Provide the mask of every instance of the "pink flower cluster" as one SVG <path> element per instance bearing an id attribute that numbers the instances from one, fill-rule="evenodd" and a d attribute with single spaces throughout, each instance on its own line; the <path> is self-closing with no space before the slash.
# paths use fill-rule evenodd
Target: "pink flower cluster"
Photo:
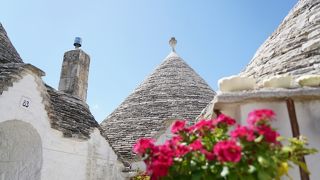
<path id="1" fill-rule="evenodd" d="M 216 161 L 220 163 L 238 163 L 242 158 L 242 142 L 255 143 L 254 140 L 258 137 L 263 136 L 263 140 L 262 143 L 278 144 L 277 138 L 279 135 L 276 131 L 272 129 L 269 123 L 274 117 L 274 111 L 264 109 L 262 110 L 257 110 L 250 113 L 247 120 L 249 126 L 242 126 L 238 125 L 228 134 L 228 128 L 236 124 L 236 121 L 230 117 L 222 114 L 215 119 L 207 120 L 201 120 L 193 126 L 187 127 L 186 125 L 186 121 L 180 120 L 175 121 L 172 126 L 171 131 L 175 135 L 170 139 L 166 141 L 163 145 L 154 145 L 155 140 L 148 138 L 143 138 L 137 141 L 132 150 L 139 155 L 146 157 L 145 162 L 147 166 L 147 172 L 151 177 L 153 179 L 158 179 L 168 174 L 170 167 L 177 163 L 175 158 L 183 158 L 188 154 L 190 154 L 197 157 L 201 155 L 205 157 L 208 162 Z M 217 129 L 221 129 L 226 135 L 217 140 L 214 140 L 215 133 Z M 207 142 L 209 138 L 211 141 Z"/>
<path id="2" fill-rule="evenodd" d="M 259 124 L 263 124 L 273 119 L 274 119 L 275 114 L 272 110 L 266 109 L 262 109 L 260 110 L 256 110 L 249 113 L 248 117 L 247 122 L 250 126 L 254 126 Z"/>
<path id="3" fill-rule="evenodd" d="M 260 110 L 256 110 L 249 113 L 247 120 L 248 126 L 242 126 L 238 125 L 236 129 L 232 131 L 231 130 L 230 136 L 235 139 L 237 138 L 242 139 L 244 139 L 249 142 L 253 141 L 257 137 L 262 135 L 264 140 L 269 143 L 280 144 L 277 140 L 278 135 L 279 137 L 279 133 L 272 129 L 270 125 L 270 121 L 274 119 L 275 113 L 271 110 L 266 109 L 262 109 Z"/>
<path id="4" fill-rule="evenodd" d="M 217 157 L 219 161 L 224 162 L 239 162 L 241 158 L 241 148 L 235 141 L 231 140 L 224 140 L 226 141 L 221 141 L 217 143 L 214 147 L 214 153 Z"/>

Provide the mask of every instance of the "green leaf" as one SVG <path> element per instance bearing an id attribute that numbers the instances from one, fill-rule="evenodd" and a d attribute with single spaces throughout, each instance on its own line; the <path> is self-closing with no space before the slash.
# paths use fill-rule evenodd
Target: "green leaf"
<path id="1" fill-rule="evenodd" d="M 295 160 L 291 160 L 300 167 L 308 174 L 310 174 L 310 173 L 308 169 L 306 164 L 300 161 Z"/>
<path id="2" fill-rule="evenodd" d="M 286 153 L 292 152 L 293 150 L 293 148 L 289 146 L 284 146 L 283 148 L 282 146 L 282 151 Z"/>
<path id="3" fill-rule="evenodd" d="M 230 173 L 227 178 L 229 180 L 238 180 L 239 179 L 236 173 Z"/>
<path id="4" fill-rule="evenodd" d="M 266 167 L 270 166 L 269 165 L 268 161 L 263 157 L 262 156 L 258 156 L 258 161 L 260 165 L 261 163 L 261 166 Z"/>
<path id="5" fill-rule="evenodd" d="M 201 172 L 197 171 L 199 172 L 193 172 L 192 175 L 191 180 L 201 180 L 201 176 L 202 176 Z"/>
<path id="6" fill-rule="evenodd" d="M 258 172 L 258 179 L 261 180 L 271 180 L 272 178 L 273 177 L 269 177 L 271 176 L 266 172 L 262 170 Z"/>
<path id="7" fill-rule="evenodd" d="M 256 180 L 256 178 L 252 175 L 248 175 L 250 176 L 245 176 L 245 178 L 243 179 L 248 180 Z"/>

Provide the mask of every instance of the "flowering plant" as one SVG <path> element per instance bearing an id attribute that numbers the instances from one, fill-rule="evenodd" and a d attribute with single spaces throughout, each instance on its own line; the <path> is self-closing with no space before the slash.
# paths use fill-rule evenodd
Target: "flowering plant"
<path id="1" fill-rule="evenodd" d="M 308 171 L 304 163 L 300 161 L 302 157 L 309 154 L 316 153 L 315 149 L 306 148 L 306 139 L 302 138 L 291 138 L 287 140 L 290 142 L 285 145 L 281 143 L 283 139 L 276 130 L 271 127 L 270 121 L 274 120 L 275 112 L 265 109 L 250 112 L 247 119 L 248 126 L 236 125 L 236 121 L 228 116 L 221 114 L 216 119 L 199 121 L 195 125 L 187 127 L 186 121 L 178 120 L 173 123 L 171 131 L 174 135 L 162 145 L 156 145 L 155 140 L 148 138 L 139 139 L 133 148 L 134 152 L 142 156 L 147 168 L 146 173 L 153 179 L 228 179 L 232 180 L 243 179 L 249 180 L 260 179 L 278 179 L 284 175 L 288 176 L 288 168 L 295 164 L 300 165 L 307 173 Z M 235 127 L 231 130 L 230 131 L 230 127 Z"/>

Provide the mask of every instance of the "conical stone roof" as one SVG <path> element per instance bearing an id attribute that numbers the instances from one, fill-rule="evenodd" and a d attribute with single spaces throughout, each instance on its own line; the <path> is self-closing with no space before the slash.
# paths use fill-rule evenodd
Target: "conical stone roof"
<path id="1" fill-rule="evenodd" d="M 5 63 L 23 63 L 23 62 L 20 56 L 12 44 L 4 28 L 0 22 L 0 64 Z"/>
<path id="2" fill-rule="evenodd" d="M 283 74 L 290 74 L 296 76 L 307 74 L 320 74 L 320 0 L 300 0 L 290 12 L 273 34 L 267 39 L 257 51 L 255 55 L 249 64 L 241 74 L 242 75 L 254 77 L 259 81 L 274 75 Z"/>
<path id="3" fill-rule="evenodd" d="M 132 94 L 128 96 L 122 104 L 101 123 L 101 126 L 105 132 L 105 136 L 111 145 L 122 160 L 129 161 L 135 160 L 132 152 L 132 148 L 137 139 L 144 137 L 155 137 L 159 132 L 167 128 L 164 122 L 165 120 L 184 119 L 195 119 L 213 98 L 215 93 L 199 75 L 182 59 L 173 51 L 169 55 L 142 84 L 137 87 Z"/>

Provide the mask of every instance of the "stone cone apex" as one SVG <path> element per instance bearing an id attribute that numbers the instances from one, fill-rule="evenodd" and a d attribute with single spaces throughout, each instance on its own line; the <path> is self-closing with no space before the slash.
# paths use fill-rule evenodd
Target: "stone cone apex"
<path id="1" fill-rule="evenodd" d="M 4 28 L 0 22 L 0 64 L 7 63 L 23 63 L 23 62 L 20 56 L 11 42 Z"/>
<path id="2" fill-rule="evenodd" d="M 135 161 L 135 156 L 132 151 L 132 147 L 137 140 L 142 137 L 150 137 L 157 138 L 158 135 L 164 132 L 167 127 L 166 120 L 187 119 L 193 122 L 195 119 L 213 98 L 215 93 L 199 75 L 182 59 L 174 52 L 171 52 L 166 58 L 163 63 L 158 66 L 151 75 L 144 80 L 134 91 L 131 95 L 128 96 L 122 104 L 101 123 L 105 136 L 118 155 L 125 161 Z"/>
<path id="3" fill-rule="evenodd" d="M 257 78 L 258 82 L 275 75 L 284 74 L 290 74 L 295 77 L 307 74 L 320 74 L 320 0 L 300 0 L 285 18 L 278 28 L 275 31 L 264 43 L 257 51 L 255 55 L 249 64 L 240 75 L 242 75 Z"/>

